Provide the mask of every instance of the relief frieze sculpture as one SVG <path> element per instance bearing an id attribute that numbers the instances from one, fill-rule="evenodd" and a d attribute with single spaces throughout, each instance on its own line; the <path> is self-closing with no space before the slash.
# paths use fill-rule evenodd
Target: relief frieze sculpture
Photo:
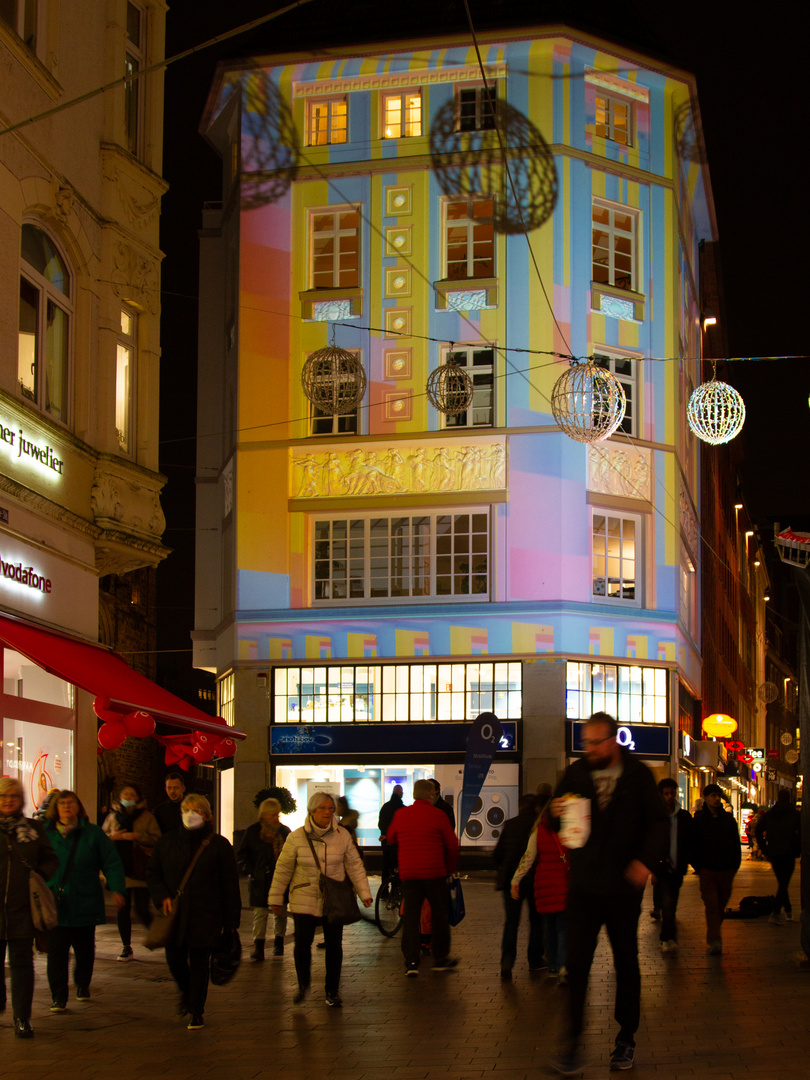
<path id="1" fill-rule="evenodd" d="M 681 530 L 693 554 L 696 556 L 699 550 L 698 539 L 699 534 L 696 516 L 693 510 L 691 502 L 683 486 L 680 491 L 680 520 Z"/>
<path id="2" fill-rule="evenodd" d="M 291 451 L 290 493 L 292 498 L 314 498 L 422 493 L 433 494 L 456 492 L 503 490 L 506 486 L 506 447 L 504 442 L 470 443 L 453 440 L 434 445 L 399 445 L 383 448 L 332 449 L 302 453 L 300 447 Z"/>
<path id="3" fill-rule="evenodd" d="M 589 490 L 605 494 L 652 501 L 652 475 L 651 450 L 648 448 L 609 444 L 590 445 L 588 455 L 588 486 Z"/>

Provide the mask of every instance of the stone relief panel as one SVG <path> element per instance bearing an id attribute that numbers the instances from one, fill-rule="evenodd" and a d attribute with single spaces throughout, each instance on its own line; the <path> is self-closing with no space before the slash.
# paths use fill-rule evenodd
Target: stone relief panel
<path id="1" fill-rule="evenodd" d="M 110 524 L 144 538 L 155 540 L 160 538 L 165 528 L 165 519 L 160 503 L 160 492 L 165 478 L 155 476 L 154 484 L 147 473 L 132 474 L 110 462 L 100 461 L 97 467 L 91 492 L 91 503 L 96 524 L 104 526 Z"/>
<path id="2" fill-rule="evenodd" d="M 652 453 L 650 449 L 632 446 L 607 443 L 589 446 L 588 459 L 588 489 L 600 493 L 643 500 L 652 501 Z"/>
<path id="3" fill-rule="evenodd" d="M 157 266 L 153 260 L 135 251 L 132 247 L 121 241 L 116 241 L 113 246 L 113 267 L 112 278 L 115 295 L 124 300 L 130 300 L 139 304 L 152 315 L 159 314 L 159 282 Z"/>
<path id="4" fill-rule="evenodd" d="M 421 493 L 432 494 L 506 489 L 506 446 L 504 441 L 481 443 L 463 443 L 459 440 L 435 445 L 396 445 L 386 448 L 334 449 L 302 453 L 302 447 L 291 450 L 290 493 L 291 498 L 313 498 Z"/>
<path id="5" fill-rule="evenodd" d="M 699 535 L 697 519 L 692 507 L 691 503 L 685 490 L 681 487 L 680 494 L 680 524 L 682 533 L 686 540 L 690 548 L 693 555 L 697 556 L 699 552 L 698 537 Z"/>

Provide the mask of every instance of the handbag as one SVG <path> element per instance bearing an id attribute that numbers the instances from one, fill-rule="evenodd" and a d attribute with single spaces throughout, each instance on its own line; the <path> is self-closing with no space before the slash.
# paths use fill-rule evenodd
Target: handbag
<path id="1" fill-rule="evenodd" d="M 242 954 L 241 940 L 237 930 L 229 929 L 223 929 L 211 955 L 210 968 L 210 980 L 215 985 L 220 986 L 228 984 L 236 973 L 241 962 Z"/>
<path id="2" fill-rule="evenodd" d="M 449 922 L 452 927 L 457 926 L 464 918 L 466 913 L 463 893 L 461 883 L 459 877 L 455 875 L 450 879 L 448 887 L 449 891 Z"/>
<path id="3" fill-rule="evenodd" d="M 209 843 L 211 838 L 207 837 L 201 844 L 190 863 L 172 900 L 172 909 L 167 915 L 161 911 L 156 913 L 147 931 L 144 946 L 151 951 L 161 948 L 169 947 L 172 943 L 175 922 L 178 911 L 180 899 L 197 861 L 205 848 Z"/>
<path id="4" fill-rule="evenodd" d="M 323 916 L 325 921 L 333 925 L 348 925 L 358 921 L 362 918 L 357 903 L 354 887 L 347 874 L 342 881 L 326 876 L 321 869 L 320 862 L 316 853 L 309 833 L 304 830 L 316 864 L 320 872 L 319 885 L 323 900 Z"/>

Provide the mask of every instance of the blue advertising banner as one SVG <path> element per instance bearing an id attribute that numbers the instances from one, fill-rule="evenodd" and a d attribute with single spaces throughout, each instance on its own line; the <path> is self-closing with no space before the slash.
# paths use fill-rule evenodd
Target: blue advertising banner
<path id="1" fill-rule="evenodd" d="M 462 835 L 490 768 L 502 737 L 502 724 L 492 712 L 484 712 L 479 715 L 469 729 L 465 759 L 462 789 L 459 806 L 458 834 Z"/>
<path id="2" fill-rule="evenodd" d="M 669 725 L 631 725 L 619 725 L 617 740 L 619 744 L 632 753 L 651 758 L 670 756 L 671 734 Z M 566 721 L 568 748 L 571 753 L 584 753 L 581 741 L 585 724 L 580 722 Z"/>
<path id="3" fill-rule="evenodd" d="M 270 750 L 274 757 L 301 754 L 314 755 L 351 754 L 359 757 L 377 755 L 393 760 L 400 754 L 466 753 L 470 725 L 461 723 L 399 724 L 384 724 L 348 723 L 339 725 L 315 724 L 303 725 L 279 724 L 270 726 Z M 513 752 L 518 749 L 517 722 L 507 721 L 501 724 L 500 744 L 496 747 L 499 752 Z"/>

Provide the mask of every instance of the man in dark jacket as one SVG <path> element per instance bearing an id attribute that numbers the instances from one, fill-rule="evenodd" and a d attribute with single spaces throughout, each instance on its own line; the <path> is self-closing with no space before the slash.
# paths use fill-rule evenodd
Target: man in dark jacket
<path id="1" fill-rule="evenodd" d="M 779 925 L 793 918 L 788 888 L 795 866 L 795 861 L 801 850 L 800 813 L 793 807 L 789 790 L 782 787 L 778 792 L 776 804 L 760 818 L 756 826 L 756 838 L 761 850 L 770 863 L 776 877 L 778 886 L 775 898 L 775 906 L 768 921 Z"/>
<path id="2" fill-rule="evenodd" d="M 637 930 L 644 884 L 665 855 L 667 843 L 666 812 L 649 768 L 617 744 L 617 723 L 611 715 L 598 711 L 585 723 L 582 741 L 585 756 L 568 767 L 559 783 L 550 806 L 552 819 L 562 826 L 561 842 L 566 843 L 566 819 L 573 815 L 566 804 L 590 811 L 590 831 L 577 837 L 581 844 L 570 849 L 571 877 L 566 911 L 569 991 L 566 1037 L 560 1053 L 550 1061 L 551 1067 L 564 1076 L 580 1075 L 582 1067 L 579 1047 L 589 974 L 600 929 L 605 925 L 611 943 L 616 979 L 615 1017 L 620 1026 L 611 1058 L 610 1070 L 625 1070 L 633 1068 L 636 1031 L 640 1020 L 640 973 L 638 961 Z"/>
<path id="3" fill-rule="evenodd" d="M 406 975 L 417 975 L 420 957 L 420 918 L 423 901 L 427 899 L 431 911 L 434 970 L 446 970 L 456 966 L 457 961 L 449 957 L 450 943 L 448 875 L 453 874 L 458 864 L 459 844 L 445 814 L 432 805 L 434 794 L 431 782 L 419 779 L 413 786 L 414 804 L 397 811 L 387 834 L 388 842 L 397 846 L 404 907 L 402 949 L 406 964 Z"/>
<path id="4" fill-rule="evenodd" d="M 186 792 L 185 783 L 180 771 L 174 770 L 165 775 L 165 788 L 169 799 L 155 807 L 154 816 L 163 835 L 182 826 L 181 804 Z"/>
<path id="5" fill-rule="evenodd" d="M 674 953 L 678 951 L 676 913 L 680 889 L 690 862 L 693 820 L 688 811 L 681 809 L 678 803 L 678 783 L 670 777 L 659 781 L 658 789 L 669 818 L 669 846 L 662 863 L 656 868 L 653 898 L 654 911 L 659 912 L 661 917 L 660 941 L 662 953 Z"/>
<path id="6" fill-rule="evenodd" d="M 455 830 L 456 824 L 455 814 L 452 805 L 441 796 L 441 786 L 435 778 L 429 778 L 428 783 L 432 786 L 433 792 L 432 804 L 446 814 L 450 823 L 452 829 Z"/>
<path id="7" fill-rule="evenodd" d="M 396 865 L 395 849 L 387 842 L 387 833 L 396 811 L 405 805 L 402 797 L 403 789 L 401 785 L 397 784 L 393 788 L 391 798 L 382 806 L 378 819 L 378 826 L 380 833 L 382 860 L 382 883 L 386 882 Z"/>
<path id="8" fill-rule="evenodd" d="M 534 901 L 534 870 L 527 873 L 521 881 L 519 898 L 513 900 L 510 889 L 512 878 L 525 852 L 531 832 L 537 819 L 537 796 L 529 794 L 520 797 L 518 815 L 504 822 L 493 856 L 496 867 L 496 889 L 504 892 L 505 919 L 501 949 L 501 979 L 508 980 L 512 978 L 512 970 L 517 954 L 517 940 L 524 899 L 528 905 L 530 928 L 527 959 L 530 970 L 540 970 L 543 966 L 543 931 L 542 916 L 537 912 Z"/>
<path id="9" fill-rule="evenodd" d="M 732 888 L 734 877 L 741 863 L 741 846 L 739 829 L 735 817 L 722 808 L 722 789 L 716 784 L 708 784 L 703 791 L 704 805 L 694 816 L 693 850 L 691 862 L 699 877 L 701 894 L 706 912 L 708 952 L 715 956 L 722 953 L 721 925 Z"/>

